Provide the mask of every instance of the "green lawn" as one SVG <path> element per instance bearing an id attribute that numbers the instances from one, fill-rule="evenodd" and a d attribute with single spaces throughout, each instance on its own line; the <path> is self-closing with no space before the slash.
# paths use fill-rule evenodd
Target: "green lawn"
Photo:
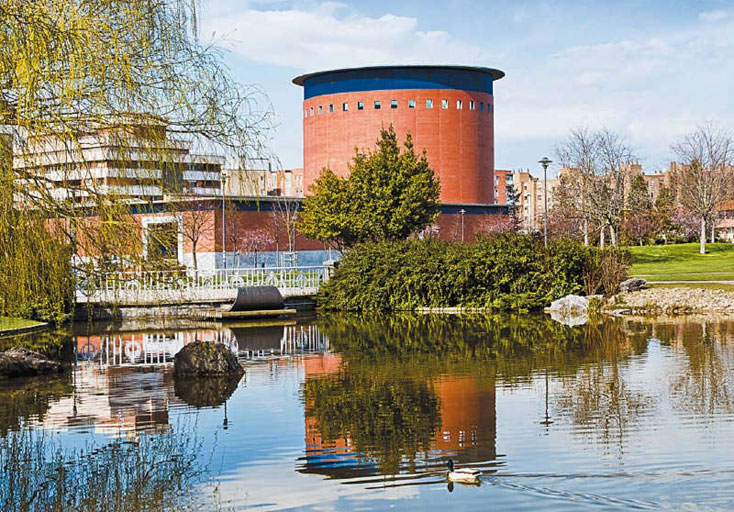
<path id="1" fill-rule="evenodd" d="M 707 244 L 707 254 L 703 255 L 699 254 L 699 243 L 694 243 L 661 246 L 627 247 L 632 257 L 632 262 L 630 274 L 635 277 L 639 277 L 652 281 L 734 281 L 734 244 L 725 243 Z"/>
<path id="2" fill-rule="evenodd" d="M 28 320 L 19 318 L 9 317 L 4 317 L 0 316 L 0 331 L 30 327 L 42 324 L 41 323 L 33 320 Z"/>

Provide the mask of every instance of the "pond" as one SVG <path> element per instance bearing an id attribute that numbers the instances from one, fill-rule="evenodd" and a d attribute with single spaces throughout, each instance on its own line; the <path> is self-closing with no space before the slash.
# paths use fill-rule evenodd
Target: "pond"
<path id="1" fill-rule="evenodd" d="M 714 317 L 658 318 L 607 318 L 571 327 L 541 315 L 333 315 L 277 323 L 173 325 L 83 325 L 66 334 L 54 333 L 60 340 L 55 351 L 75 360 L 74 370 L 61 376 L 0 383 L 0 505 L 5 510 L 395 510 L 732 510 L 734 501 L 734 320 Z M 171 356 L 192 340 L 221 341 L 237 352 L 247 371 L 241 379 L 174 379 Z M 481 470 L 480 486 L 449 484 L 444 473 L 449 457 L 459 466 Z"/>

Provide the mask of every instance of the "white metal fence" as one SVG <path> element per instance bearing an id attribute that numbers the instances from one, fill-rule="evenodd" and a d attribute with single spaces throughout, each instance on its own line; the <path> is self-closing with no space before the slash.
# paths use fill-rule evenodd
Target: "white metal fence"
<path id="1" fill-rule="evenodd" d="M 324 266 L 311 267 L 283 267 L 219 269 L 211 271 L 184 270 L 180 271 L 127 271 L 81 276 L 77 276 L 76 299 L 78 303 L 139 304 L 183 303 L 200 301 L 233 300 L 238 287 L 265 285 L 276 286 L 285 297 L 315 294 L 329 276 L 329 268 Z"/>

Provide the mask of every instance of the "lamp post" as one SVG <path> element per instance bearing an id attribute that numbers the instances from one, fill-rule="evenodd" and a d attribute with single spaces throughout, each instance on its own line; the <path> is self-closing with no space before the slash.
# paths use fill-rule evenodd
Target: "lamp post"
<path id="1" fill-rule="evenodd" d="M 459 211 L 459 213 L 461 217 L 461 238 L 462 244 L 465 240 L 464 221 L 464 216 L 466 212 L 463 208 Z"/>
<path id="2" fill-rule="evenodd" d="M 548 213 L 547 190 L 547 169 L 549 165 L 552 161 L 546 157 L 544 157 L 538 162 L 543 166 L 544 174 L 544 188 L 543 192 L 544 200 L 544 246 L 547 247 L 548 239 Z"/>
<path id="3" fill-rule="evenodd" d="M 225 196 L 225 188 L 226 174 L 223 168 L 220 172 L 221 193 L 222 197 L 222 268 L 226 270 L 226 219 Z"/>

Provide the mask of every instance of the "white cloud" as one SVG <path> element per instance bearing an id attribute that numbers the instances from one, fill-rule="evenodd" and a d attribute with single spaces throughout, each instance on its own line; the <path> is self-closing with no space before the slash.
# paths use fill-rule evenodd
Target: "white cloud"
<path id="1" fill-rule="evenodd" d="M 537 41 L 537 33 L 518 34 L 516 39 L 506 41 L 489 35 L 480 41 L 467 41 L 464 34 L 425 30 L 421 25 L 428 20 L 386 13 L 380 16 L 368 16 L 340 2 L 299 2 L 284 9 L 282 0 L 210 0 L 227 8 L 203 19 L 203 36 L 216 31 L 218 41 L 237 55 L 258 63 L 309 71 L 367 65 L 416 63 L 486 65 L 506 70 L 507 76 L 495 85 L 497 164 L 508 167 L 524 165 L 525 153 L 550 151 L 574 126 L 608 127 L 626 135 L 644 156 L 657 163 L 668 157 L 670 143 L 702 121 L 712 119 L 729 126 L 734 125 L 734 109 L 730 98 L 734 80 L 730 63 L 734 61 L 734 12 L 722 10 L 702 12 L 685 27 L 647 29 L 637 33 L 628 30 L 625 39 L 614 39 L 614 29 L 590 37 L 579 35 L 576 41 L 605 41 L 597 44 L 580 44 L 549 53 L 548 46 Z M 498 13 L 496 22 L 525 20 L 529 12 L 523 7 L 514 6 L 507 13 Z M 280 110 L 292 112 L 300 120 L 297 98 Z M 300 152 L 295 150 L 292 165 L 299 165 Z M 284 148 L 296 147 L 293 139 L 281 143 Z M 521 50 L 504 53 L 509 47 Z"/>
<path id="2" fill-rule="evenodd" d="M 621 133 L 638 148 L 642 158 L 658 163 L 668 157 L 671 142 L 704 120 L 713 119 L 727 126 L 734 125 L 734 112 L 730 98 L 734 83 L 734 75 L 729 64 L 734 61 L 734 18 L 714 25 L 695 25 L 686 30 L 657 34 L 651 38 L 622 40 L 599 44 L 570 47 L 547 57 L 532 67 L 508 69 L 507 78 L 496 86 L 496 143 L 499 164 L 507 165 L 502 147 L 515 146 L 524 139 L 559 141 L 567 135 L 569 129 L 579 126 L 608 127 Z"/>
<path id="3" fill-rule="evenodd" d="M 715 10 L 700 12 L 699 17 L 700 21 L 714 22 L 723 20 L 729 17 L 730 13 L 724 10 L 718 9 Z"/>
<path id="4" fill-rule="evenodd" d="M 345 5 L 334 2 L 325 2 L 309 9 L 261 10 L 250 8 L 234 13 L 204 20 L 202 34 L 216 34 L 214 41 L 255 62 L 311 70 L 368 65 L 414 63 L 446 63 L 479 64 L 487 62 L 485 53 L 477 46 L 457 40 L 444 31 L 420 31 L 417 18 L 386 14 L 380 17 L 370 17 L 351 12 Z"/>

